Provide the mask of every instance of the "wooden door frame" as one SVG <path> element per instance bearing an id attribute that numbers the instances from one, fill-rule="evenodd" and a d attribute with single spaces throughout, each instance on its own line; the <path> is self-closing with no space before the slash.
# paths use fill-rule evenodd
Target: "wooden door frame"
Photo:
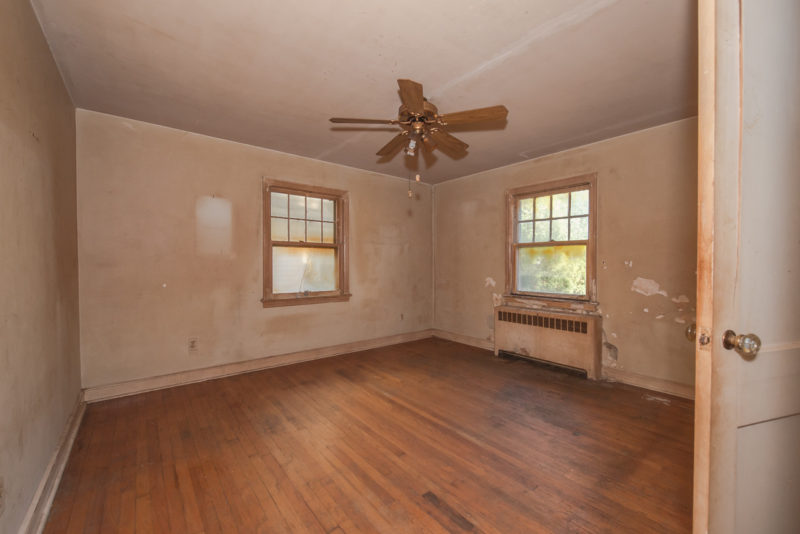
<path id="1" fill-rule="evenodd" d="M 698 26 L 699 74 L 698 101 L 698 199 L 697 330 L 696 353 L 693 529 L 695 533 L 718 532 L 734 532 L 736 489 L 736 406 L 737 362 L 734 354 L 723 349 L 721 342 L 722 332 L 735 321 L 739 248 L 742 110 L 741 45 L 741 0 L 698 0 Z M 701 343 L 705 335 L 709 341 L 706 345 Z"/>

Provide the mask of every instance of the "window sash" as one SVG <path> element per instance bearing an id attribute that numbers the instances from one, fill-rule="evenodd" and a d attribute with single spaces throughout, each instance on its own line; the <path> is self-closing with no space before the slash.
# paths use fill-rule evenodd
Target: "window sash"
<path id="1" fill-rule="evenodd" d="M 525 187 L 507 191 L 507 249 L 506 272 L 506 295 L 511 297 L 515 296 L 573 301 L 592 301 L 596 299 L 595 249 L 596 245 L 596 174 L 589 174 L 549 183 Z M 517 257 L 519 248 L 529 248 L 571 246 L 582 246 L 586 246 L 586 288 L 583 295 L 523 291 L 517 288 Z M 588 238 L 577 240 L 541 241 L 519 242 L 519 222 L 549 222 L 552 237 L 552 221 L 573 219 L 588 216 Z M 571 215 L 572 195 L 568 195 L 567 216 L 552 217 L 552 196 L 564 193 L 571 193 L 588 189 L 589 199 L 589 213 L 584 215 Z M 550 195 L 550 217 L 536 220 L 535 199 Z M 535 207 L 530 218 L 520 219 L 519 214 L 520 201 L 531 199 Z"/>
<path id="2" fill-rule="evenodd" d="M 345 301 L 350 297 L 349 288 L 347 246 L 347 216 L 348 198 L 346 192 L 331 189 L 277 182 L 265 182 L 263 198 L 264 219 L 263 223 L 264 245 L 263 275 L 264 283 L 262 302 L 265 307 L 280 305 L 307 304 L 320 302 Z M 283 193 L 289 195 L 298 195 L 332 201 L 334 205 L 334 243 L 299 241 L 273 240 L 271 234 L 271 193 Z M 273 247 L 315 248 L 335 250 L 337 283 L 338 289 L 330 291 L 307 291 L 295 293 L 273 293 Z M 306 202 L 305 213 L 306 218 L 298 219 L 288 212 L 286 217 L 277 217 L 288 221 L 297 220 L 316 222 L 316 219 L 308 219 L 308 206 Z"/>
<path id="3" fill-rule="evenodd" d="M 513 272 L 514 278 L 512 282 L 514 290 L 512 294 L 526 296 L 541 296 L 551 298 L 567 299 L 588 300 L 590 287 L 589 264 L 590 244 L 588 239 L 581 241 L 566 241 L 554 242 L 532 243 L 524 243 L 514 244 L 513 251 L 513 257 L 514 267 Z M 583 294 L 536 292 L 523 291 L 517 288 L 517 281 L 518 277 L 517 264 L 518 250 L 532 248 L 554 248 L 560 246 L 585 246 L 587 255 L 586 280 Z"/>

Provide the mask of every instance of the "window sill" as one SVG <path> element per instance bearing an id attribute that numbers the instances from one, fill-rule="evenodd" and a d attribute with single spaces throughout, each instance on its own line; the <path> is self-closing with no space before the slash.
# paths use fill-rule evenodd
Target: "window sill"
<path id="1" fill-rule="evenodd" d="M 503 294 L 503 304 L 525 308 L 561 311 L 565 310 L 579 313 L 597 315 L 599 308 L 598 302 L 583 299 L 555 298 L 535 296 L 508 294 Z"/>
<path id="2" fill-rule="evenodd" d="M 303 305 L 318 304 L 332 302 L 345 302 L 350 300 L 351 294 L 342 294 L 344 295 L 322 296 L 303 296 L 273 297 L 269 299 L 262 299 L 262 306 L 265 308 L 287 306 Z"/>

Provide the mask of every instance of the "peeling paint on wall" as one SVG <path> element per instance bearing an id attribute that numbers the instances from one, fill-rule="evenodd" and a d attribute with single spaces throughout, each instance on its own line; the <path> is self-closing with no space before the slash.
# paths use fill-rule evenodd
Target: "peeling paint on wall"
<path id="1" fill-rule="evenodd" d="M 602 345 L 602 365 L 605 367 L 614 368 L 618 367 L 618 347 L 606 341 L 604 341 Z M 605 339 L 605 333 L 604 336 Z"/>
<path id="2" fill-rule="evenodd" d="M 495 307 L 500 306 L 503 304 L 503 300 L 502 295 L 501 295 L 497 293 L 493 293 L 492 297 L 493 299 L 493 304 Z"/>
<path id="3" fill-rule="evenodd" d="M 653 280 L 638 277 L 632 282 L 631 290 L 647 296 L 651 296 L 657 294 L 668 296 L 666 291 L 660 289 L 659 283 Z"/>
<path id="4" fill-rule="evenodd" d="M 491 277 L 486 277 L 485 280 L 485 287 L 495 287 L 496 285 L 496 281 Z"/>
<path id="5" fill-rule="evenodd" d="M 690 302 L 690 299 L 685 295 L 681 295 L 679 296 L 671 299 L 673 302 L 678 303 L 686 303 Z"/>

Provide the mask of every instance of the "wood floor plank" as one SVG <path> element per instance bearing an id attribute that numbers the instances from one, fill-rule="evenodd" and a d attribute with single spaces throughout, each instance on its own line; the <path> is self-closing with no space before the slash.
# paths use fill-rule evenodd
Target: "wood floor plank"
<path id="1" fill-rule="evenodd" d="M 495 358 L 490 352 L 438 339 L 429 339 L 93 404 L 88 407 L 44 532 L 157 532 L 218 533 L 286 532 L 339 533 L 370 532 L 476 532 L 491 534 L 522 532 L 690 532 L 691 520 L 693 402 L 622 385 L 588 381 L 518 361 Z"/>

